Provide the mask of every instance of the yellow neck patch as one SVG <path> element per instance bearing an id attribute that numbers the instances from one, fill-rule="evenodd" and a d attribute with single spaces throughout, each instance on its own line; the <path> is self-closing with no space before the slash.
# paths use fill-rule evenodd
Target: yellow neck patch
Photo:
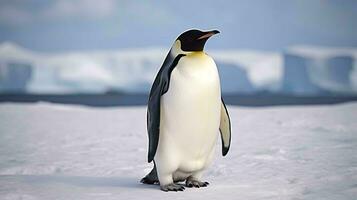
<path id="1" fill-rule="evenodd" d="M 194 57 L 198 56 L 196 57 L 201 56 L 205 56 L 205 53 L 202 51 L 193 51 L 195 52 L 191 52 L 186 55 L 189 56 L 196 56 Z"/>

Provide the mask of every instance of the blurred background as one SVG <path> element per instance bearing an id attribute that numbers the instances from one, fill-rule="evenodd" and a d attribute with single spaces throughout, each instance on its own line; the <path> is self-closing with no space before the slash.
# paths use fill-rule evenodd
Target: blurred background
<path id="1" fill-rule="evenodd" d="M 206 30 L 217 29 L 222 33 L 207 41 L 206 52 L 215 58 L 220 74 L 223 93 L 228 104 L 260 106 L 264 105 L 333 103 L 357 100 L 357 1 L 353 0 L 269 0 L 265 1 L 251 0 L 228 0 L 221 2 L 212 0 L 200 1 L 182 1 L 162 0 L 150 1 L 128 0 L 61 0 L 39 1 L 1 0 L 0 5 L 0 102 L 17 101 L 23 102 L 44 101 L 102 106 L 123 105 L 145 105 L 148 93 L 154 78 L 172 44 L 178 35 L 188 29 L 194 28 Z"/>

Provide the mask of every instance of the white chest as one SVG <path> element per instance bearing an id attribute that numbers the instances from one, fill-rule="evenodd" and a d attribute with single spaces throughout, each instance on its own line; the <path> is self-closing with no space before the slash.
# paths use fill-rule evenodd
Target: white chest
<path id="1" fill-rule="evenodd" d="M 159 148 L 162 144 L 166 146 L 165 151 L 172 149 L 175 153 L 176 157 L 181 157 L 185 154 L 184 160 L 186 164 L 195 163 L 194 166 L 199 166 L 198 162 L 203 165 L 212 151 L 216 142 L 219 128 L 221 95 L 218 72 L 214 62 L 209 56 L 203 54 L 192 55 L 186 56 L 181 59 L 175 69 L 172 71 L 169 89 L 161 98 L 161 118 Z"/>
<path id="2" fill-rule="evenodd" d="M 203 53 L 195 53 L 198 55 L 189 55 L 182 58 L 181 59 L 175 69 L 172 71 L 170 85 L 171 95 L 177 96 L 178 95 L 185 94 L 182 96 L 189 96 L 193 100 L 209 100 L 211 96 L 213 98 L 217 98 L 220 94 L 220 89 L 219 78 L 217 68 L 213 60 L 208 56 Z"/>

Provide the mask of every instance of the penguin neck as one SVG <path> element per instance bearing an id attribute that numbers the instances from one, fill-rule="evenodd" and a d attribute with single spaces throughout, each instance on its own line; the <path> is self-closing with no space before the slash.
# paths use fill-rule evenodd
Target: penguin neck
<path id="1" fill-rule="evenodd" d="M 178 40 L 176 40 L 172 47 L 170 51 L 173 58 L 174 57 L 175 57 L 179 55 L 180 54 L 188 55 L 197 56 L 205 54 L 204 51 L 183 51 L 181 48 L 181 42 Z"/>

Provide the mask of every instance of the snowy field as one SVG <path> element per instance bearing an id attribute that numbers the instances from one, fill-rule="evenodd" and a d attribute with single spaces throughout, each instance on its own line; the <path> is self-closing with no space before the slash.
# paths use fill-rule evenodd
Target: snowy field
<path id="1" fill-rule="evenodd" d="M 221 143 L 217 143 L 216 159 L 206 173 L 205 178 L 211 184 L 206 188 L 188 188 L 183 192 L 162 193 L 157 185 L 143 185 L 138 182 L 152 167 L 146 162 L 147 140 L 145 123 L 146 107 L 93 108 L 80 106 L 69 106 L 45 103 L 31 104 L 8 104 L 0 104 L 0 199 L 126 199 L 240 199 L 244 200 L 257 199 L 311 199 L 316 200 L 357 199 L 357 103 L 323 106 L 268 107 L 264 108 L 228 107 L 233 125 L 233 137 L 230 153 L 223 159 L 219 151 Z"/>

